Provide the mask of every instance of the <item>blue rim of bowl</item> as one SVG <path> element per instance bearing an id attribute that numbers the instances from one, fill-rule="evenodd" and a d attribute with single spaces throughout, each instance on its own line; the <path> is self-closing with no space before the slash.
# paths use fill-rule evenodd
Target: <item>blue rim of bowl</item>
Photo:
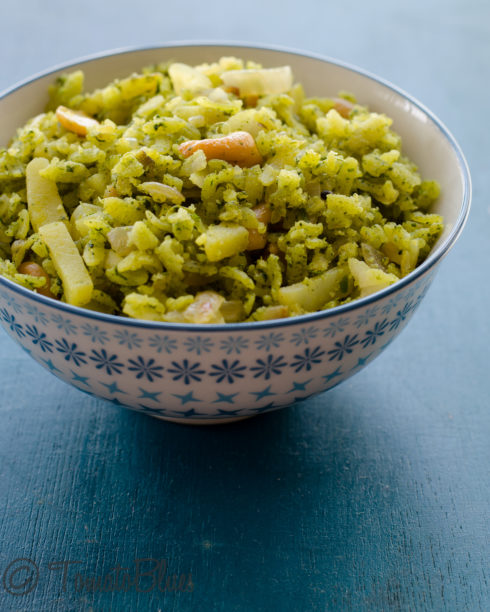
<path id="1" fill-rule="evenodd" d="M 32 82 L 61 70 L 65 70 L 82 63 L 99 60 L 104 58 L 138 52 L 162 50 L 183 47 L 232 47 L 238 49 L 260 50 L 281 52 L 329 63 L 369 78 L 406 99 L 428 116 L 450 144 L 458 159 L 463 180 L 463 194 L 460 212 L 452 230 L 443 243 L 433 252 L 412 272 L 392 285 L 373 294 L 330 309 L 287 318 L 263 321 L 217 324 L 190 324 L 134 319 L 99 312 L 74 306 L 45 297 L 0 276 L 0 284 L 29 299 L 64 312 L 113 324 L 166 331 L 230 332 L 235 331 L 256 330 L 308 323 L 347 313 L 358 308 L 369 305 L 402 289 L 423 275 L 447 254 L 454 245 L 467 220 L 471 202 L 471 179 L 468 164 L 460 147 L 453 135 L 437 116 L 420 102 L 402 89 L 378 76 L 351 64 L 323 55 L 281 46 L 221 40 L 217 41 L 187 41 L 183 40 L 145 47 L 125 47 L 81 57 L 45 70 L 17 83 L 0 93 L 0 100 Z"/>

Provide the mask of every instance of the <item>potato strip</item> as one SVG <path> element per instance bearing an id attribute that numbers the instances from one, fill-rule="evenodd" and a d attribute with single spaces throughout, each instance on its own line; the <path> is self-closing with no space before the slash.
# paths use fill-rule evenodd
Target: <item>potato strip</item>
<path id="1" fill-rule="evenodd" d="M 82 306 L 86 304 L 91 300 L 93 289 L 93 283 L 86 268 L 82 258 L 75 244 L 63 222 L 54 222 L 42 226 L 39 230 L 39 234 L 47 247 L 56 270 L 62 282 L 66 301 L 70 304 L 78 306 Z"/>
<path id="2" fill-rule="evenodd" d="M 31 223 L 35 231 L 38 231 L 43 225 L 54 222 L 67 220 L 67 216 L 55 182 L 44 178 L 40 175 L 40 171 L 49 166 L 49 161 L 44 158 L 35 158 L 27 164 L 26 171 L 26 181 L 28 208 Z"/>

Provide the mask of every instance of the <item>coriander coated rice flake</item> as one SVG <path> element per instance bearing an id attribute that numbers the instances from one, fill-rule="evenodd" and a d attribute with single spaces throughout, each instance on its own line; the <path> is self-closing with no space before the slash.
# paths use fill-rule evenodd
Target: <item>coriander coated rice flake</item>
<path id="1" fill-rule="evenodd" d="M 7 148 L 0 149 L 0 275 L 44 295 L 93 310 L 147 320 L 192 323 L 217 323 L 263 320 L 293 316 L 337 306 L 378 291 L 410 273 L 426 257 L 443 229 L 443 219 L 429 209 L 440 193 L 436 181 L 422 180 L 414 163 L 402 154 L 400 136 L 391 129 L 391 118 L 368 110 L 348 93 L 330 98 L 308 98 L 288 66 L 271 68 L 225 56 L 216 63 L 192 67 L 178 62 L 153 66 L 89 93 L 84 93 L 84 74 L 78 71 L 59 77 L 50 89 L 49 108 L 20 128 Z"/>

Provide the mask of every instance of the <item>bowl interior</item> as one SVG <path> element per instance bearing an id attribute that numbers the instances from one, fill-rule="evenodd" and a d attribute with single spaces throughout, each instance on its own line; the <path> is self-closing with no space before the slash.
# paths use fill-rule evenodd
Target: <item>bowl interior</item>
<path id="1" fill-rule="evenodd" d="M 80 68 L 84 71 L 87 90 L 104 85 L 114 78 L 125 76 L 148 64 L 172 60 L 194 64 L 214 61 L 225 55 L 232 55 L 260 62 L 265 66 L 291 65 L 296 81 L 302 82 L 307 95 L 334 95 L 340 90 L 352 91 L 361 103 L 366 104 L 373 110 L 386 113 L 394 120 L 393 127 L 402 137 L 403 150 L 418 166 L 423 177 L 437 180 L 441 184 L 442 194 L 435 208 L 445 218 L 445 229 L 432 253 L 432 257 L 444 248 L 448 238 L 461 228 L 466 215 L 469 201 L 469 179 L 464 160 L 454 140 L 445 127 L 422 106 L 386 82 L 335 62 L 287 51 L 232 45 L 197 45 L 190 44 L 119 52 L 115 54 L 79 62 L 55 70 L 16 88 L 0 99 L 0 146 L 7 145 L 16 128 L 24 124 L 26 120 L 42 111 L 47 101 L 47 89 L 57 75 Z"/>

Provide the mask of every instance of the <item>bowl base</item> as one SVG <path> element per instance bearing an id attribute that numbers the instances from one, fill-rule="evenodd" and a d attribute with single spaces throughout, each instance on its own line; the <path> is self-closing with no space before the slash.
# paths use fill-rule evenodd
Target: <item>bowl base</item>
<path id="1" fill-rule="evenodd" d="M 216 419 L 197 419 L 181 418 L 177 418 L 155 415 L 152 414 L 151 416 L 158 419 L 184 425 L 220 425 L 229 424 L 251 418 L 257 415 L 248 415 L 244 416 L 228 417 Z"/>

